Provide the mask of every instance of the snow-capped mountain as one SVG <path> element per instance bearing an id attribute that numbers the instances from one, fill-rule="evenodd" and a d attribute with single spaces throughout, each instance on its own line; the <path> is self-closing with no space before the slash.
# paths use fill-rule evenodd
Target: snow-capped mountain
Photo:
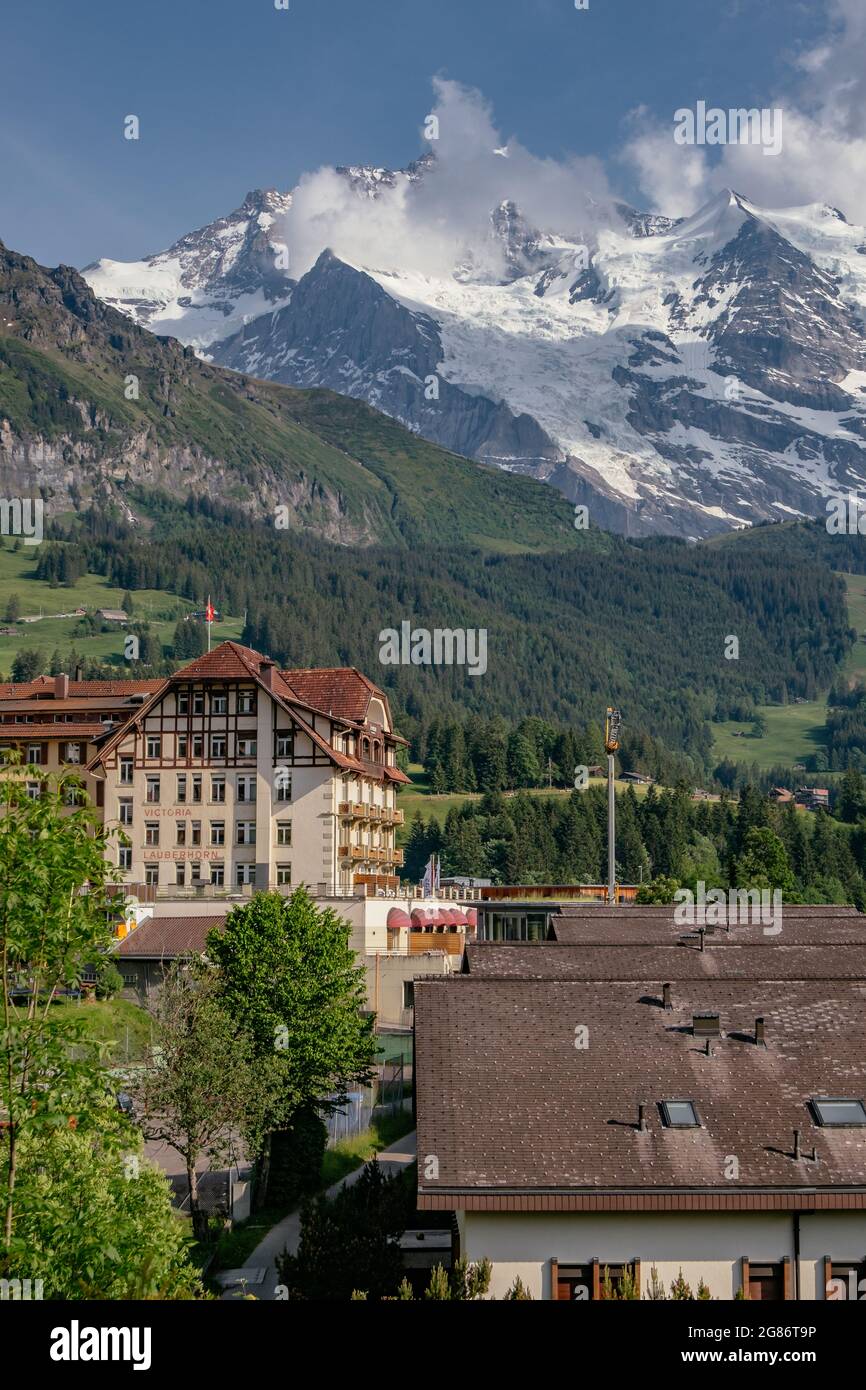
<path id="1" fill-rule="evenodd" d="M 297 282 L 265 276 L 271 254 L 255 198 L 279 198 L 286 213 L 290 195 L 250 195 L 242 209 L 133 268 L 103 261 L 85 274 L 96 293 L 158 333 L 171 333 L 231 368 L 290 384 L 326 387 L 361 398 L 447 448 L 549 481 L 575 502 L 587 503 L 594 523 L 637 534 L 660 530 L 696 537 L 760 519 L 822 514 L 826 497 L 866 486 L 866 232 L 827 206 L 768 211 L 727 189 L 692 217 L 672 221 L 618 205 L 611 225 L 582 240 L 574 228 L 538 230 L 512 201 L 491 209 L 488 228 L 443 274 L 338 257 L 328 247 Z M 379 199 L 399 181 L 435 179 L 435 163 L 428 160 L 401 172 L 356 169 L 339 171 L 360 199 Z"/>

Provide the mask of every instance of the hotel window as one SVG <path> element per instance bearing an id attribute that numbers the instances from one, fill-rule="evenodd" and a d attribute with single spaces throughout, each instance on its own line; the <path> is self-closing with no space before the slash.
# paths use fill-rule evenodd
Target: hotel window
<path id="1" fill-rule="evenodd" d="M 63 750 L 61 756 L 61 760 L 69 764 L 80 764 L 81 760 L 81 744 L 78 742 L 69 742 L 63 745 Z"/>
<path id="2" fill-rule="evenodd" d="M 118 864 L 120 869 L 127 871 L 132 870 L 132 859 L 133 851 L 131 846 L 125 846 L 119 848 Z"/>
<path id="3" fill-rule="evenodd" d="M 38 765 L 42 763 L 42 747 L 39 743 L 27 746 L 27 763 L 34 765 Z"/>
<path id="4" fill-rule="evenodd" d="M 191 885 L 196 886 L 201 885 L 202 881 L 201 862 L 193 862 L 191 865 Z"/>
<path id="5" fill-rule="evenodd" d="M 237 886 L 241 886 L 255 883 L 255 866 L 250 864 L 238 864 L 236 867 L 236 882 Z"/>
<path id="6" fill-rule="evenodd" d="M 402 1007 L 405 1009 L 414 1008 L 414 980 L 403 980 L 403 1002 Z"/>
<path id="7" fill-rule="evenodd" d="M 179 846 L 185 846 L 187 842 L 186 829 L 187 831 L 187 823 L 183 820 L 179 820 L 176 824 L 176 844 Z"/>
<path id="8" fill-rule="evenodd" d="M 124 785 L 129 785 L 133 783 L 134 777 L 134 760 L 130 757 L 121 757 L 120 762 L 120 767 L 119 782 Z"/>
<path id="9" fill-rule="evenodd" d="M 249 758 L 257 756 L 257 740 L 253 738 L 244 737 L 237 740 L 237 753 L 239 757 Z"/>
<path id="10" fill-rule="evenodd" d="M 145 865 L 145 885 L 151 887 L 158 887 L 159 883 L 159 865 Z"/>
<path id="11" fill-rule="evenodd" d="M 204 692 L 200 690 L 193 691 L 193 715 L 204 715 Z"/>
<path id="12" fill-rule="evenodd" d="M 159 845 L 159 833 L 160 829 L 159 822 L 145 822 L 145 845 L 155 847 Z"/>
<path id="13" fill-rule="evenodd" d="M 211 776 L 211 801 L 214 803 L 224 803 L 226 798 L 225 794 L 226 786 L 224 775 L 220 774 Z"/>
<path id="14" fill-rule="evenodd" d="M 192 794 L 191 799 L 193 803 L 201 803 L 202 799 L 202 778 L 200 774 L 192 775 Z"/>
<path id="15" fill-rule="evenodd" d="M 291 758 L 294 753 L 294 731 L 277 733 L 277 746 L 276 753 L 278 758 Z"/>
<path id="16" fill-rule="evenodd" d="M 227 696 L 225 692 L 220 691 L 212 694 L 211 699 L 211 711 L 213 715 L 225 715 L 227 712 Z"/>
<path id="17" fill-rule="evenodd" d="M 185 759 L 188 755 L 188 735 L 184 733 L 177 736 L 177 757 Z"/>
<path id="18" fill-rule="evenodd" d="M 186 868 L 185 863 L 179 861 L 176 865 L 176 885 L 181 887 L 185 886 L 186 876 Z"/>
<path id="19" fill-rule="evenodd" d="M 133 802 L 132 798 L 119 798 L 119 820 L 121 825 L 126 826 L 132 826 L 133 822 Z"/>
<path id="20" fill-rule="evenodd" d="M 202 842 L 202 821 L 195 820 L 190 823 L 191 838 L 190 843 L 194 846 L 200 846 Z"/>
<path id="21" fill-rule="evenodd" d="M 236 798 L 238 802 L 246 802 L 248 803 L 256 801 L 256 780 L 255 776 L 250 775 L 248 776 L 239 776 L 237 780 L 237 787 Z"/>
<path id="22" fill-rule="evenodd" d="M 149 803 L 158 803 L 160 800 L 160 780 L 159 776 L 148 776 L 146 779 L 146 801 Z"/>
<path id="23" fill-rule="evenodd" d="M 292 840 L 292 825 L 291 821 L 281 821 L 277 823 L 277 846 L 291 846 Z"/>
<path id="24" fill-rule="evenodd" d="M 213 862 L 210 867 L 210 880 L 212 885 L 221 887 L 224 886 L 225 878 L 224 864 L 221 862 Z"/>
<path id="25" fill-rule="evenodd" d="M 291 865 L 283 863 L 277 865 L 276 872 L 276 879 L 277 885 L 291 885 Z"/>
<path id="26" fill-rule="evenodd" d="M 84 788 L 71 784 L 63 786 L 64 804 L 68 806 L 87 805 L 87 797 Z"/>
<path id="27" fill-rule="evenodd" d="M 252 845 L 256 843 L 256 825 L 255 821 L 239 821 L 237 824 L 237 845 Z"/>
<path id="28" fill-rule="evenodd" d="M 279 802 L 290 802 L 292 799 L 292 779 L 291 774 L 287 773 L 284 769 L 279 769 L 276 780 L 276 800 Z"/>
<path id="29" fill-rule="evenodd" d="M 161 735 L 148 735 L 146 739 L 146 755 L 148 759 L 156 759 L 161 757 Z"/>
<path id="30" fill-rule="evenodd" d="M 202 734 L 193 734 L 192 741 L 192 748 L 193 758 L 198 759 L 203 758 L 204 742 L 204 738 Z"/>
<path id="31" fill-rule="evenodd" d="M 255 691 L 245 690 L 241 690 L 238 695 L 238 701 L 237 706 L 238 714 L 250 715 L 255 713 L 256 705 L 256 695 Z"/>
<path id="32" fill-rule="evenodd" d="M 226 754 L 226 736 L 221 734 L 211 736 L 210 745 L 210 754 L 212 758 L 225 758 Z"/>
<path id="33" fill-rule="evenodd" d="M 178 803 L 185 803 L 187 799 L 187 776 L 183 774 L 177 776 L 177 788 L 176 799 Z"/>
<path id="34" fill-rule="evenodd" d="M 211 846 L 221 846 L 225 845 L 225 822 L 220 821 L 211 822 L 210 839 Z"/>
<path id="35" fill-rule="evenodd" d="M 41 791 L 41 783 L 31 781 L 27 783 L 27 797 L 32 801 L 36 801 L 40 799 Z"/>
<path id="36" fill-rule="evenodd" d="M 177 713 L 185 715 L 189 713 L 189 691 L 185 689 L 177 692 Z"/>

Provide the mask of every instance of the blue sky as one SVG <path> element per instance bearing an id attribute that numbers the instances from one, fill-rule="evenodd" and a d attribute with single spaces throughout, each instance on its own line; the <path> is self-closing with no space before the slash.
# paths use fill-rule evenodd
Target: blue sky
<path id="1" fill-rule="evenodd" d="M 596 155 L 605 161 L 609 181 L 635 203 L 644 202 L 630 167 L 620 159 L 629 112 L 642 106 L 659 122 L 700 98 L 721 106 L 762 104 L 786 79 L 792 53 L 817 42 L 825 5 L 794 0 L 590 0 L 589 11 L 576 11 L 572 0 L 291 0 L 288 12 L 276 11 L 272 0 L 152 0 L 137 5 L 110 0 L 41 0 L 8 8 L 3 20 L 3 82 L 0 91 L 0 239 L 44 263 L 83 265 L 101 255 L 127 260 L 161 249 L 181 234 L 237 206 L 248 189 L 259 186 L 292 187 L 300 174 L 324 164 L 369 163 L 399 167 L 421 151 L 420 126 L 432 105 L 431 80 L 437 74 L 480 90 L 493 109 L 498 128 L 538 156 Z M 132 112 L 141 119 L 140 141 L 123 140 L 123 118 Z"/>

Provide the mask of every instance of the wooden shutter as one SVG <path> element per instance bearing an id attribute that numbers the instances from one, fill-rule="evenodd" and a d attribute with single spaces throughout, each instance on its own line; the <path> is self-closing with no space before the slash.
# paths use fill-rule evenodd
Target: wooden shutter
<path id="1" fill-rule="evenodd" d="M 641 1285 L 641 1261 L 638 1257 L 633 1261 L 635 1285 L 638 1298 L 639 1300 L 642 1294 Z"/>
<path id="2" fill-rule="evenodd" d="M 550 1299 L 558 1301 L 559 1299 L 558 1262 L 559 1261 L 553 1256 L 550 1261 Z"/>
<path id="3" fill-rule="evenodd" d="M 824 1300 L 828 1300 L 828 1287 L 832 1277 L 832 1256 L 825 1256 L 823 1261 L 824 1277 L 824 1281 L 823 1296 Z"/>
<path id="4" fill-rule="evenodd" d="M 597 1257 L 592 1259 L 591 1264 L 592 1273 L 591 1292 L 591 1297 L 593 1301 L 598 1301 L 601 1296 L 601 1284 L 599 1262 Z"/>
<path id="5" fill-rule="evenodd" d="M 782 1263 L 783 1287 L 783 1301 L 791 1301 L 794 1299 L 793 1278 L 793 1267 L 790 1257 L 784 1257 Z"/>
<path id="6" fill-rule="evenodd" d="M 748 1300 L 750 1296 L 749 1287 L 749 1261 L 748 1257 L 742 1257 L 742 1262 L 741 1287 L 744 1300 Z"/>

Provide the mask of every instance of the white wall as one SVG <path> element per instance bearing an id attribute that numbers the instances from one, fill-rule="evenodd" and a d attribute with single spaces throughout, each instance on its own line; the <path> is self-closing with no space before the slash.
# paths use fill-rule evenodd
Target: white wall
<path id="1" fill-rule="evenodd" d="M 460 1212 L 461 1253 L 473 1261 L 488 1257 L 494 1265 L 490 1295 L 501 1299 L 518 1275 L 536 1299 L 550 1299 L 550 1260 L 555 1257 L 561 1265 L 584 1264 L 597 1257 L 602 1264 L 642 1261 L 642 1289 L 646 1288 L 653 1263 L 666 1290 L 681 1270 L 694 1291 L 702 1277 L 714 1298 L 732 1299 L 740 1285 L 742 1256 L 754 1263 L 774 1263 L 793 1256 L 793 1213 L 743 1213 L 503 1214 Z M 800 1297 L 805 1300 L 824 1297 L 823 1259 L 861 1260 L 866 1252 L 866 1211 L 801 1215 Z"/>

